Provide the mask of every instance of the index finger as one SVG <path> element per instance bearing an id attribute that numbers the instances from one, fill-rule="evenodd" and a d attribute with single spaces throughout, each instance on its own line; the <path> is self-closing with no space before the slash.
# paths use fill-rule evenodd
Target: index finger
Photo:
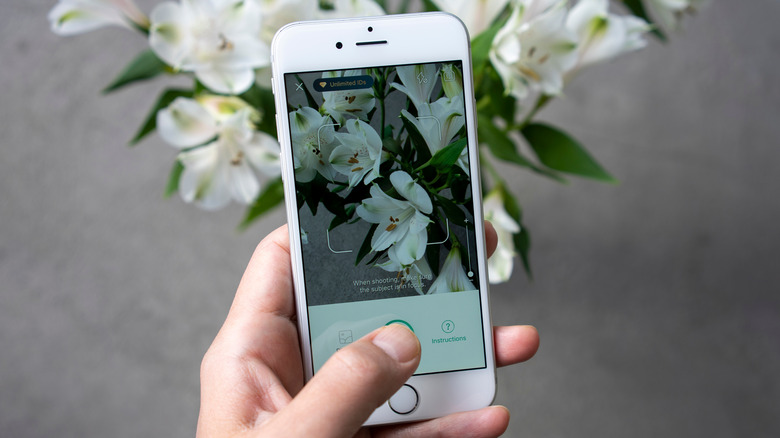
<path id="1" fill-rule="evenodd" d="M 247 318 L 254 319 L 260 314 L 269 314 L 291 319 L 295 314 L 288 228 L 286 224 L 272 232 L 261 241 L 256 248 L 248 264 L 239 286 L 227 319 L 235 321 Z"/>

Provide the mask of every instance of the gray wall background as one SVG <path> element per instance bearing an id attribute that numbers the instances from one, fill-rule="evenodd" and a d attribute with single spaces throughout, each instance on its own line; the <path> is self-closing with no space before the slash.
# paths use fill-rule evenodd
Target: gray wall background
<path id="1" fill-rule="evenodd" d="M 687 23 L 667 46 L 654 42 L 643 51 L 585 71 L 540 117 L 564 127 L 583 142 L 623 183 L 613 187 L 576 179 L 567 187 L 526 173 L 512 173 L 512 185 L 525 207 L 534 242 L 535 282 L 521 275 L 492 291 L 495 323 L 530 323 L 541 329 L 542 347 L 531 363 L 500 371 L 500 401 L 514 412 L 508 436 L 551 437 L 768 437 L 780 435 L 780 380 L 780 207 L 779 196 L 780 89 L 778 69 L 780 1 L 754 0 L 749 2 L 719 1 Z M 64 39 L 50 33 L 45 16 L 54 1 L 32 0 L 0 3 L 0 340 L 0 435 L 11 437 L 183 437 L 193 435 L 198 411 L 200 359 L 223 321 L 242 271 L 257 241 L 285 218 L 279 211 L 243 234 L 234 230 L 243 212 L 238 206 L 209 214 L 161 195 L 175 151 L 155 136 L 131 150 L 125 146 L 166 80 L 140 85 L 103 98 L 98 91 L 146 42 L 121 28 Z M 142 1 L 147 13 L 154 1 Z"/>

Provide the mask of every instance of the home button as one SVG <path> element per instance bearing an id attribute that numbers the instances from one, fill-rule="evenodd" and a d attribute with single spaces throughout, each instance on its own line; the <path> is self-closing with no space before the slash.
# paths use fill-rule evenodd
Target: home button
<path id="1" fill-rule="evenodd" d="M 396 413 L 404 415 L 404 414 L 408 414 L 415 410 L 418 405 L 419 399 L 418 393 L 412 386 L 405 384 L 389 399 L 388 403 L 391 409 Z"/>

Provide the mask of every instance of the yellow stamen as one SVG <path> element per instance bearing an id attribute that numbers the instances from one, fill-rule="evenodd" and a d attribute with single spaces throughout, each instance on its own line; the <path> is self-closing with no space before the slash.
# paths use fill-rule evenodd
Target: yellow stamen
<path id="1" fill-rule="evenodd" d="M 525 75 L 536 81 L 540 81 L 541 79 L 540 75 L 538 73 L 531 69 L 520 65 L 519 70 L 520 72 Z"/>

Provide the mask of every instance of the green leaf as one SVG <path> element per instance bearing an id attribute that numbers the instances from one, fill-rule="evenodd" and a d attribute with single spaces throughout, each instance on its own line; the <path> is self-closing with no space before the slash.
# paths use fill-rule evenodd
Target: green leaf
<path id="1" fill-rule="evenodd" d="M 478 135 L 480 143 L 487 144 L 488 148 L 496 158 L 525 167 L 533 168 L 533 163 L 518 152 L 516 146 L 513 141 L 486 116 L 479 116 Z"/>
<path id="2" fill-rule="evenodd" d="M 245 216 L 239 227 L 240 230 L 245 230 L 250 224 L 282 202 L 284 199 L 284 189 L 281 176 L 269 182 L 252 205 L 248 208 Z"/>
<path id="3" fill-rule="evenodd" d="M 134 137 L 130 141 L 130 146 L 134 146 L 138 143 L 150 133 L 156 129 L 156 120 L 157 112 L 171 104 L 177 97 L 192 97 L 194 92 L 184 89 L 167 89 L 160 95 L 150 111 L 147 115 L 141 127 Z"/>
<path id="4" fill-rule="evenodd" d="M 150 49 L 142 52 L 133 59 L 120 73 L 102 92 L 105 94 L 112 92 L 124 86 L 134 82 L 153 78 L 154 77 L 169 70 L 169 67 L 155 55 L 153 51 Z"/>
<path id="5" fill-rule="evenodd" d="M 275 114 L 274 97 L 272 91 L 254 84 L 251 88 L 239 96 L 243 100 L 250 104 L 261 113 L 261 120 L 257 127 L 260 130 L 274 137 L 277 137 L 277 131 Z"/>
<path id="6" fill-rule="evenodd" d="M 329 226 L 328 230 L 331 231 L 340 225 L 349 221 L 353 217 L 356 210 L 356 205 L 349 205 L 345 210 L 347 215 L 343 216 L 338 216 L 334 217 Z"/>
<path id="7" fill-rule="evenodd" d="M 478 136 L 481 144 L 487 144 L 488 148 L 495 157 L 501 160 L 529 168 L 535 172 L 553 179 L 562 183 L 567 183 L 566 179 L 555 172 L 537 165 L 519 153 L 513 140 L 504 132 L 492 123 L 492 120 L 485 116 L 479 117 Z"/>
<path id="8" fill-rule="evenodd" d="M 665 42 L 667 41 L 667 37 L 654 22 L 647 13 L 642 0 L 623 0 L 623 2 L 630 11 L 636 16 L 643 19 L 649 23 L 652 27 L 652 32 L 660 41 Z"/>
<path id="9" fill-rule="evenodd" d="M 393 155 L 397 155 L 401 153 L 401 149 L 400 145 L 398 141 L 391 137 L 387 137 L 382 140 L 383 149 L 393 154 Z"/>
<path id="10" fill-rule="evenodd" d="M 521 132 L 544 165 L 555 170 L 590 178 L 609 183 L 617 183 L 617 180 L 604 170 L 578 142 L 565 133 L 549 125 L 538 123 L 532 123 L 523 128 Z"/>
<path id="11" fill-rule="evenodd" d="M 414 124 L 402 112 L 401 117 L 404 128 L 408 131 L 409 137 L 418 155 L 418 162 L 426 163 L 430 159 L 429 150 L 427 143 L 422 135 Z"/>
<path id="12" fill-rule="evenodd" d="M 524 269 L 529 278 L 533 280 L 533 275 L 530 264 L 530 258 L 531 238 L 528 229 L 522 225 L 520 233 L 514 234 L 513 239 L 516 250 L 520 256 Z"/>
<path id="13" fill-rule="evenodd" d="M 356 257 L 355 263 L 356 267 L 361 261 L 371 250 L 371 241 L 374 233 L 378 226 L 378 224 L 373 224 L 370 228 L 360 248 Z"/>
<path id="14" fill-rule="evenodd" d="M 506 121 L 509 126 L 515 123 L 516 113 L 518 105 L 517 100 L 511 95 L 506 93 L 502 80 L 493 67 L 489 66 L 485 69 L 485 73 L 477 91 L 477 95 L 482 96 L 487 96 L 490 104 L 480 108 L 480 114 L 487 114 L 500 117 Z"/>
<path id="15" fill-rule="evenodd" d="M 184 170 L 183 164 L 177 159 L 176 159 L 170 172 L 164 195 L 165 198 L 169 198 L 172 194 L 178 191 L 179 181 L 181 175 Z"/>
<path id="16" fill-rule="evenodd" d="M 439 11 L 439 9 L 433 1 L 429 0 L 422 0 L 424 11 L 427 12 Z M 406 7 L 405 8 L 401 10 L 402 13 L 407 11 Z"/>
<path id="17" fill-rule="evenodd" d="M 495 187 L 501 195 L 506 211 L 515 221 L 520 227 L 520 232 L 513 234 L 513 241 L 515 245 L 515 249 L 519 255 L 525 271 L 529 278 L 533 278 L 530 262 L 530 249 L 531 245 L 530 234 L 522 220 L 523 216 L 522 209 L 514 196 L 502 183 Z"/>
<path id="18" fill-rule="evenodd" d="M 472 38 L 471 46 L 472 64 L 475 77 L 481 77 L 483 71 L 489 60 L 489 53 L 495 37 L 498 32 L 504 25 L 508 19 L 509 15 L 505 13 L 490 27 Z"/>
<path id="19" fill-rule="evenodd" d="M 347 219 L 347 214 L 345 208 L 344 200 L 345 199 L 327 189 L 321 192 L 321 201 L 327 210 L 337 216 Z"/>
<path id="20" fill-rule="evenodd" d="M 439 150 L 430 160 L 430 165 L 442 172 L 447 172 L 457 161 L 464 149 L 467 143 L 467 139 L 464 137 Z"/>
<path id="21" fill-rule="evenodd" d="M 466 217 L 465 213 L 451 200 L 442 196 L 436 196 L 436 201 L 441 207 L 447 219 L 453 224 L 458 226 L 465 227 L 466 225 L 465 221 Z"/>

